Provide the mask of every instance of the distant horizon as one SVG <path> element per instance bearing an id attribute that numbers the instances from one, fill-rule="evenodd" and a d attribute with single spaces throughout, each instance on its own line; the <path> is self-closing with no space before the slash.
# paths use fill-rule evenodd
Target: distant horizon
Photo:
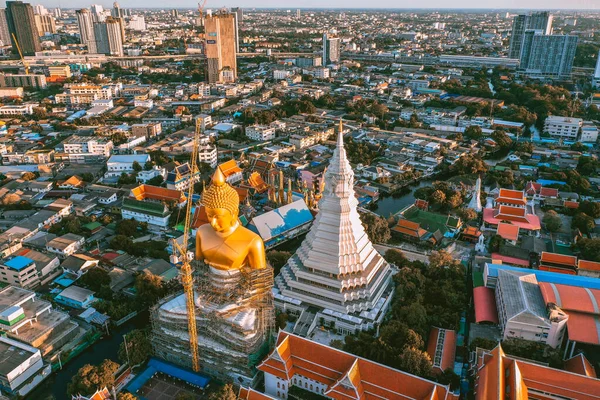
<path id="1" fill-rule="evenodd" d="M 390 10 L 463 11 L 520 11 L 537 10 L 560 11 L 583 11 L 600 12 L 600 0 L 572 0 L 568 1 L 562 0 L 494 0 L 494 7 L 481 7 L 481 2 L 476 0 L 454 0 L 455 6 L 449 7 L 446 0 L 421 0 L 421 7 L 399 7 L 397 2 L 389 0 L 380 0 L 381 5 L 365 7 L 358 4 L 362 4 L 355 0 L 330 0 L 328 7 L 323 7 L 323 3 L 317 0 L 302 0 L 300 4 L 288 3 L 282 7 L 280 1 L 270 0 L 229 0 L 214 2 L 209 0 L 206 5 L 206 9 L 215 9 L 223 7 L 240 7 L 244 9 L 268 9 L 281 10 L 294 9 L 319 10 Z M 197 1 L 192 0 L 178 3 L 186 3 L 175 6 L 165 7 L 164 2 L 155 0 L 127 0 L 118 2 L 122 8 L 151 9 L 197 9 Z M 92 4 L 99 4 L 107 8 L 112 8 L 113 1 L 77 0 L 53 0 L 31 1 L 23 0 L 33 5 L 41 4 L 48 8 L 54 8 L 59 7 L 67 9 L 78 8 L 88 8 Z"/>

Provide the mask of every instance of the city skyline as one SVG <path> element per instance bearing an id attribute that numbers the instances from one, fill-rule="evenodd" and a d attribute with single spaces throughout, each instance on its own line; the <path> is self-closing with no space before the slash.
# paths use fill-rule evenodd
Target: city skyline
<path id="1" fill-rule="evenodd" d="M 301 1 L 286 4 L 287 7 L 282 7 L 280 2 L 273 0 L 226 0 L 217 2 L 209 2 L 206 7 L 216 9 L 223 7 L 265 8 L 284 9 L 321 9 L 325 10 L 338 9 L 381 9 L 414 10 L 426 9 L 455 10 L 467 9 L 480 10 L 550 10 L 554 9 L 561 10 L 575 10 L 600 11 L 600 5 L 594 0 L 574 0 L 567 2 L 560 0 L 499 0 L 493 3 L 494 7 L 482 6 L 482 3 L 474 0 L 456 0 L 450 8 L 448 2 L 441 0 L 426 0 L 419 2 L 419 7 L 414 7 L 414 3 L 401 4 L 387 0 L 380 1 L 376 4 L 369 3 L 369 7 L 365 7 L 363 3 L 357 1 L 353 2 L 334 0 L 328 3 L 328 7 L 323 7 L 323 3 L 316 0 Z M 89 7 L 90 4 L 101 4 L 107 8 L 112 8 L 113 1 L 96 2 L 84 0 L 47 0 L 34 3 L 41 4 L 47 7 L 76 8 Z M 129 0 L 121 2 L 121 7 L 130 8 L 163 8 L 164 3 L 159 1 Z M 197 8 L 197 1 L 186 1 L 179 4 L 175 7 L 166 8 Z"/>

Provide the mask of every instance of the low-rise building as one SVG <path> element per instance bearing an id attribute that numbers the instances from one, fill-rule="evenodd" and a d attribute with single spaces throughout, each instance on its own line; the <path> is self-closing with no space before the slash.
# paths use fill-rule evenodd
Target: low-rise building
<path id="1" fill-rule="evenodd" d="M 216 168 L 218 161 L 218 155 L 217 148 L 211 141 L 210 137 L 204 136 L 199 137 L 198 150 L 198 162 L 209 164 L 211 168 Z"/>
<path id="2" fill-rule="evenodd" d="M 57 254 L 61 258 L 65 258 L 73 254 L 79 250 L 83 245 L 85 241 L 85 237 L 75 234 L 69 233 L 62 236 L 54 238 L 46 244 L 46 250 L 53 253 Z"/>
<path id="3" fill-rule="evenodd" d="M 40 285 L 40 282 L 35 263 L 32 259 L 22 256 L 16 256 L 6 260 L 2 260 L 0 263 L 0 281 L 6 284 L 18 286 L 27 289 L 31 289 Z"/>
<path id="4" fill-rule="evenodd" d="M 272 127 L 265 125 L 254 125 L 246 127 L 246 136 L 252 140 L 257 141 L 267 141 L 271 140 L 275 138 L 276 131 L 274 127 Z"/>
<path id="5" fill-rule="evenodd" d="M 151 160 L 150 156 L 147 154 L 133 154 L 131 155 L 113 155 L 108 159 L 107 164 L 107 171 L 104 177 L 107 178 L 113 178 L 121 176 L 122 172 L 123 173 L 129 174 L 135 171 L 133 167 L 134 163 L 138 164 L 143 168 L 145 164 Z"/>
<path id="6" fill-rule="evenodd" d="M 598 138 L 598 127 L 592 122 L 587 121 L 585 122 L 584 122 L 581 128 L 581 136 L 580 141 L 583 142 L 593 143 L 597 142 Z"/>
<path id="7" fill-rule="evenodd" d="M 84 158 L 87 155 L 97 155 L 103 158 L 109 158 L 114 145 L 110 139 L 95 137 L 86 137 L 74 135 L 69 137 L 56 148 L 57 151 L 63 151 L 68 154 L 79 155 Z"/>
<path id="8" fill-rule="evenodd" d="M 566 332 L 568 315 L 556 306 L 547 308 L 534 273 L 499 270 L 497 279 L 495 293 L 500 328 L 504 339 L 516 338 L 543 343 L 555 348 L 561 345 Z"/>
<path id="9" fill-rule="evenodd" d="M 555 137 L 573 140 L 577 140 L 579 132 L 583 125 L 583 120 L 579 118 L 556 116 L 549 115 L 545 120 L 543 132 Z"/>
<path id="10" fill-rule="evenodd" d="M 161 229 L 168 229 L 170 213 L 168 208 L 165 204 L 154 202 L 139 201 L 131 198 L 124 198 L 121 210 L 121 215 L 123 219 L 134 219 L 139 222 L 145 222 Z"/>
<path id="11" fill-rule="evenodd" d="M 167 174 L 166 183 L 167 188 L 173 190 L 177 190 L 182 191 L 187 190 L 189 186 L 199 182 L 200 178 L 200 174 L 197 170 L 194 174 L 191 170 L 189 163 L 185 163 L 175 167 L 174 169 Z"/>
<path id="12" fill-rule="evenodd" d="M 52 372 L 51 364 L 44 364 L 40 350 L 12 339 L 0 336 L 0 354 L 2 354 L 2 361 L 0 364 L 0 388 L 3 392 L 20 397 L 24 396 L 34 388 Z M 3 398 L 0 394 L 0 398 Z"/>
<path id="13" fill-rule="evenodd" d="M 90 307 L 95 300 L 94 293 L 93 291 L 80 287 L 72 285 L 68 287 L 59 293 L 54 299 L 59 303 L 72 308 L 81 309 L 86 309 Z"/>
<path id="14" fill-rule="evenodd" d="M 17 116 L 28 115 L 33 114 L 34 105 L 30 104 L 24 104 L 20 105 L 6 105 L 0 107 L 0 115 L 11 116 Z"/>

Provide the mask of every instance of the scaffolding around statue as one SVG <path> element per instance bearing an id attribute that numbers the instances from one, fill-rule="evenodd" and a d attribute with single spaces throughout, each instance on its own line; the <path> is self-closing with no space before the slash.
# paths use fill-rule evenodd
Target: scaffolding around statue
<path id="1" fill-rule="evenodd" d="M 195 288 L 196 318 L 200 364 L 201 372 L 223 381 L 232 381 L 239 385 L 252 385 L 256 374 L 256 366 L 268 352 L 272 343 L 275 319 L 272 295 L 273 271 L 270 266 L 264 269 L 245 269 L 233 271 L 218 271 L 201 262 L 196 262 L 195 271 Z M 151 311 L 152 335 L 151 339 L 154 351 L 157 356 L 183 366 L 191 366 L 185 308 L 185 300 L 182 293 L 163 298 Z"/>

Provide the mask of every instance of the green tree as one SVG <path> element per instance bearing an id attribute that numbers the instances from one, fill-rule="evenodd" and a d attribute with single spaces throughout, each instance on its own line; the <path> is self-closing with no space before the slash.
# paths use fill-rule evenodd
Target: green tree
<path id="1" fill-rule="evenodd" d="M 119 367 L 119 365 L 112 360 L 106 359 L 100 365 L 96 366 L 89 364 L 83 366 L 72 379 L 67 388 L 68 395 L 84 394 L 89 395 L 93 393 L 97 390 L 104 387 L 112 387 L 115 382 L 115 374 Z"/>
<path id="2" fill-rule="evenodd" d="M 135 237 L 137 233 L 137 229 L 139 224 L 137 220 L 131 219 L 123 219 L 117 223 L 115 231 L 116 235 L 123 235 L 129 237 Z"/>
<path id="3" fill-rule="evenodd" d="M 458 389 L 460 385 L 460 376 L 455 373 L 451 368 L 448 368 L 441 374 L 437 377 L 437 381 L 442 384 L 450 386 L 450 389 L 454 391 Z"/>
<path id="4" fill-rule="evenodd" d="M 137 329 L 130 332 L 125 335 L 125 339 L 119 348 L 118 354 L 119 358 L 122 362 L 126 362 L 129 360 L 131 366 L 139 365 L 146 361 L 152 353 L 152 346 L 148 338 L 146 330 Z"/>
<path id="5" fill-rule="evenodd" d="M 111 280 L 109 275 L 107 271 L 97 265 L 96 267 L 90 269 L 80 278 L 80 282 L 92 290 L 96 292 L 101 290 L 102 286 L 106 286 L 110 285 Z"/>
<path id="6" fill-rule="evenodd" d="M 587 238 L 581 238 L 576 243 L 575 247 L 580 253 L 580 258 L 586 260 L 600 262 L 600 239 L 596 238 L 591 239 Z"/>
<path id="7" fill-rule="evenodd" d="M 279 271 L 285 264 L 292 255 L 290 252 L 285 251 L 273 250 L 269 250 L 266 255 L 267 260 L 274 270 L 276 276 Z"/>
<path id="8" fill-rule="evenodd" d="M 446 194 L 441 190 L 436 190 L 430 195 L 429 199 L 433 204 L 442 205 L 445 203 L 446 199 Z"/>
<path id="9" fill-rule="evenodd" d="M 578 210 L 588 215 L 593 218 L 600 218 L 600 202 L 595 202 L 589 201 L 585 200 L 587 201 L 582 201 L 579 205 Z"/>
<path id="10" fill-rule="evenodd" d="M 512 144 L 512 140 L 504 131 L 500 130 L 496 130 L 492 133 L 491 137 L 497 144 L 500 148 L 505 149 L 506 149 L 510 148 Z"/>
<path id="11" fill-rule="evenodd" d="M 474 210 L 470 208 L 462 208 L 457 211 L 457 214 L 462 220 L 466 222 L 474 220 L 477 218 L 477 212 Z"/>
<path id="12" fill-rule="evenodd" d="M 135 172 L 140 172 L 144 169 L 143 168 L 139 163 L 140 162 L 135 161 L 132 163 L 132 167 Z"/>
<path id="13" fill-rule="evenodd" d="M 404 266 L 407 261 L 408 263 L 408 261 L 404 255 L 401 250 L 391 249 L 390 249 L 385 252 L 384 257 L 388 262 L 400 268 Z"/>
<path id="14" fill-rule="evenodd" d="M 491 237 L 491 238 L 488 245 L 488 250 L 491 252 L 498 252 L 501 244 L 503 243 L 503 238 L 499 235 L 495 235 Z"/>
<path id="15" fill-rule="evenodd" d="M 154 165 L 155 164 L 151 161 L 147 161 L 144 165 L 144 170 L 149 171 L 153 169 Z"/>
<path id="16" fill-rule="evenodd" d="M 595 222 L 593 218 L 582 212 L 575 214 L 572 220 L 572 227 L 579 229 L 582 233 L 587 234 L 591 233 L 595 227 Z"/>
<path id="17" fill-rule="evenodd" d="M 232 385 L 230 384 L 225 384 L 225 385 L 221 387 L 217 390 L 209 394 L 208 399 L 211 400 L 237 400 L 237 396 Z"/>
<path id="18" fill-rule="evenodd" d="M 440 250 L 438 251 L 434 251 L 430 254 L 428 258 L 430 267 L 437 268 L 443 268 L 455 264 L 456 260 L 454 259 L 452 255 L 444 250 Z"/>
<path id="19" fill-rule="evenodd" d="M 126 392 L 122 392 L 117 394 L 117 400 L 137 400 L 138 398 L 134 395 L 130 393 Z"/>
<path id="20" fill-rule="evenodd" d="M 26 172 L 21 175 L 21 179 L 25 181 L 29 181 L 34 180 L 38 177 L 37 176 L 35 173 L 31 172 Z"/>
<path id="21" fill-rule="evenodd" d="M 146 182 L 147 185 L 156 186 L 162 186 L 163 182 L 164 184 L 164 179 L 162 175 L 158 175 L 150 179 Z"/>
<path id="22" fill-rule="evenodd" d="M 287 325 L 288 318 L 289 318 L 288 314 L 284 313 L 279 313 L 276 317 L 276 325 L 278 329 L 285 329 Z"/>
<path id="23" fill-rule="evenodd" d="M 401 352 L 399 358 L 399 368 L 404 371 L 422 377 L 429 377 L 431 374 L 432 363 L 430 357 L 426 352 L 413 347 L 406 346 Z"/>
<path id="24" fill-rule="evenodd" d="M 555 232 L 559 230 L 560 229 L 562 225 L 562 221 L 560 217 L 555 211 L 551 210 L 550 210 L 545 213 L 545 214 L 543 218 L 543 222 L 547 230 L 551 232 Z"/>
<path id="25" fill-rule="evenodd" d="M 90 183 L 94 181 L 95 178 L 93 174 L 88 172 L 83 172 L 85 173 L 80 174 L 81 179 L 85 182 L 86 182 Z"/>
<path id="26" fill-rule="evenodd" d="M 391 232 L 389 228 L 388 224 L 386 220 L 378 216 L 371 213 L 361 213 L 360 216 L 362 224 L 370 240 L 375 243 L 385 243 L 389 241 L 391 237 Z"/>
<path id="27" fill-rule="evenodd" d="M 162 278 L 151 273 L 141 273 L 136 278 L 134 286 L 136 290 L 136 297 L 140 302 L 142 304 L 149 306 L 154 304 L 166 294 Z"/>
<path id="28" fill-rule="evenodd" d="M 483 134 L 481 127 L 473 125 L 471 125 L 465 129 L 463 136 L 471 140 L 479 140 L 482 138 Z"/>

